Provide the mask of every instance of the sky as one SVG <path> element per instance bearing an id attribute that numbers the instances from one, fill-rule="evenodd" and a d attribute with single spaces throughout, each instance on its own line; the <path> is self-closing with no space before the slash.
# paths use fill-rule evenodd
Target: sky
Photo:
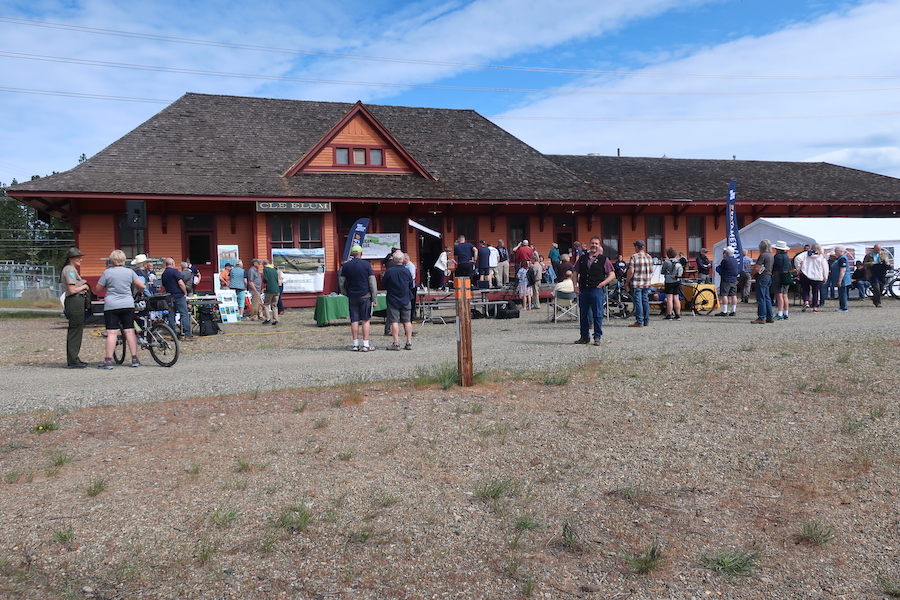
<path id="1" fill-rule="evenodd" d="M 460 109 L 472 109 L 543 153 L 782 161 L 821 161 L 900 178 L 900 45 L 896 39 L 900 0 L 451 0 L 444 2 L 385 0 L 259 0 L 252 3 L 215 0 L 156 0 L 142 3 L 113 0 L 0 0 L 0 184 L 76 167 L 80 156 L 93 156 L 187 92 Z"/>

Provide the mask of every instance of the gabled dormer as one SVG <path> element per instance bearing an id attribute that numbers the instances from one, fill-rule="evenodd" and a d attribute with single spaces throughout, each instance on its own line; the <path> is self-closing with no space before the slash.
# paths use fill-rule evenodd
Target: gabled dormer
<path id="1" fill-rule="evenodd" d="M 357 102 L 302 159 L 293 165 L 284 175 L 290 177 L 304 173 L 341 173 L 393 175 L 400 174 L 416 174 L 429 179 L 434 179 L 403 147 L 361 102 Z"/>

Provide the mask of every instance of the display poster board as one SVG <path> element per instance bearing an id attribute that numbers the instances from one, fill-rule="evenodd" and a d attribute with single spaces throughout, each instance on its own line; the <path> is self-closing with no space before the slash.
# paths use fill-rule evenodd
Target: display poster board
<path id="1" fill-rule="evenodd" d="M 223 323 L 238 323 L 240 312 L 237 302 L 237 296 L 234 290 L 219 289 L 216 293 L 221 318 Z"/>
<path id="2" fill-rule="evenodd" d="M 302 249 L 288 248 L 277 248 L 272 250 L 273 256 L 273 265 L 282 270 L 282 275 L 285 293 L 312 293 L 324 291 L 325 269 L 325 248 Z"/>
<path id="3" fill-rule="evenodd" d="M 362 246 L 363 252 L 361 258 L 368 259 L 376 259 L 381 260 L 390 253 L 392 248 L 401 248 L 400 241 L 401 233 L 367 233 Z"/>
<path id="4" fill-rule="evenodd" d="M 222 271 L 226 263 L 231 263 L 233 266 L 239 258 L 238 245 L 217 245 L 217 271 Z"/>

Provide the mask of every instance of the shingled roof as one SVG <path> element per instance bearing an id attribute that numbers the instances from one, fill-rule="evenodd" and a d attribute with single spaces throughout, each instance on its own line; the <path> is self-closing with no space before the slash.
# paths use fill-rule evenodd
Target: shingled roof
<path id="1" fill-rule="evenodd" d="M 195 94 L 189 93 L 91 158 L 71 170 L 15 186 L 13 194 L 76 193 L 244 197 L 293 197 L 334 199 L 490 201 L 566 201 L 596 198 L 596 194 L 582 180 L 472 110 L 460 110 L 364 105 L 434 179 L 413 175 L 313 173 L 284 177 L 284 173 L 301 158 L 355 105 L 346 103 L 318 102 Z"/>
<path id="2" fill-rule="evenodd" d="M 694 203 L 724 204 L 730 180 L 738 180 L 738 199 L 740 203 L 763 204 L 894 204 L 900 203 L 900 179 L 820 162 L 785 162 L 651 158 L 571 155 L 546 155 L 549 159 L 564 167 L 614 202 L 631 204 L 660 203 L 689 199 Z"/>

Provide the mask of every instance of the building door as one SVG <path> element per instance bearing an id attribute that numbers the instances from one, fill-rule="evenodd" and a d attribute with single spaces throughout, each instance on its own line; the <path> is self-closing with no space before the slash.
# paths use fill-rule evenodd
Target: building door
<path id="1" fill-rule="evenodd" d="M 436 289 L 440 284 L 440 274 L 432 267 L 443 249 L 444 241 L 419 230 L 414 230 L 417 235 L 419 257 L 417 272 L 420 284 Z M 441 218 L 436 216 L 416 218 L 417 222 L 435 231 L 441 232 Z M 448 244 L 452 247 L 452 243 Z"/>
<path id="2" fill-rule="evenodd" d="M 192 263 L 199 271 L 201 276 L 201 280 L 197 291 L 212 292 L 215 288 L 213 280 L 214 273 L 216 270 L 213 264 L 212 234 L 208 233 L 203 233 L 187 232 L 187 255 Z"/>
<path id="3" fill-rule="evenodd" d="M 574 241 L 573 236 L 571 231 L 556 231 L 556 240 L 561 254 L 565 253 L 569 253 Z M 570 256 L 570 262 L 572 259 Z"/>

